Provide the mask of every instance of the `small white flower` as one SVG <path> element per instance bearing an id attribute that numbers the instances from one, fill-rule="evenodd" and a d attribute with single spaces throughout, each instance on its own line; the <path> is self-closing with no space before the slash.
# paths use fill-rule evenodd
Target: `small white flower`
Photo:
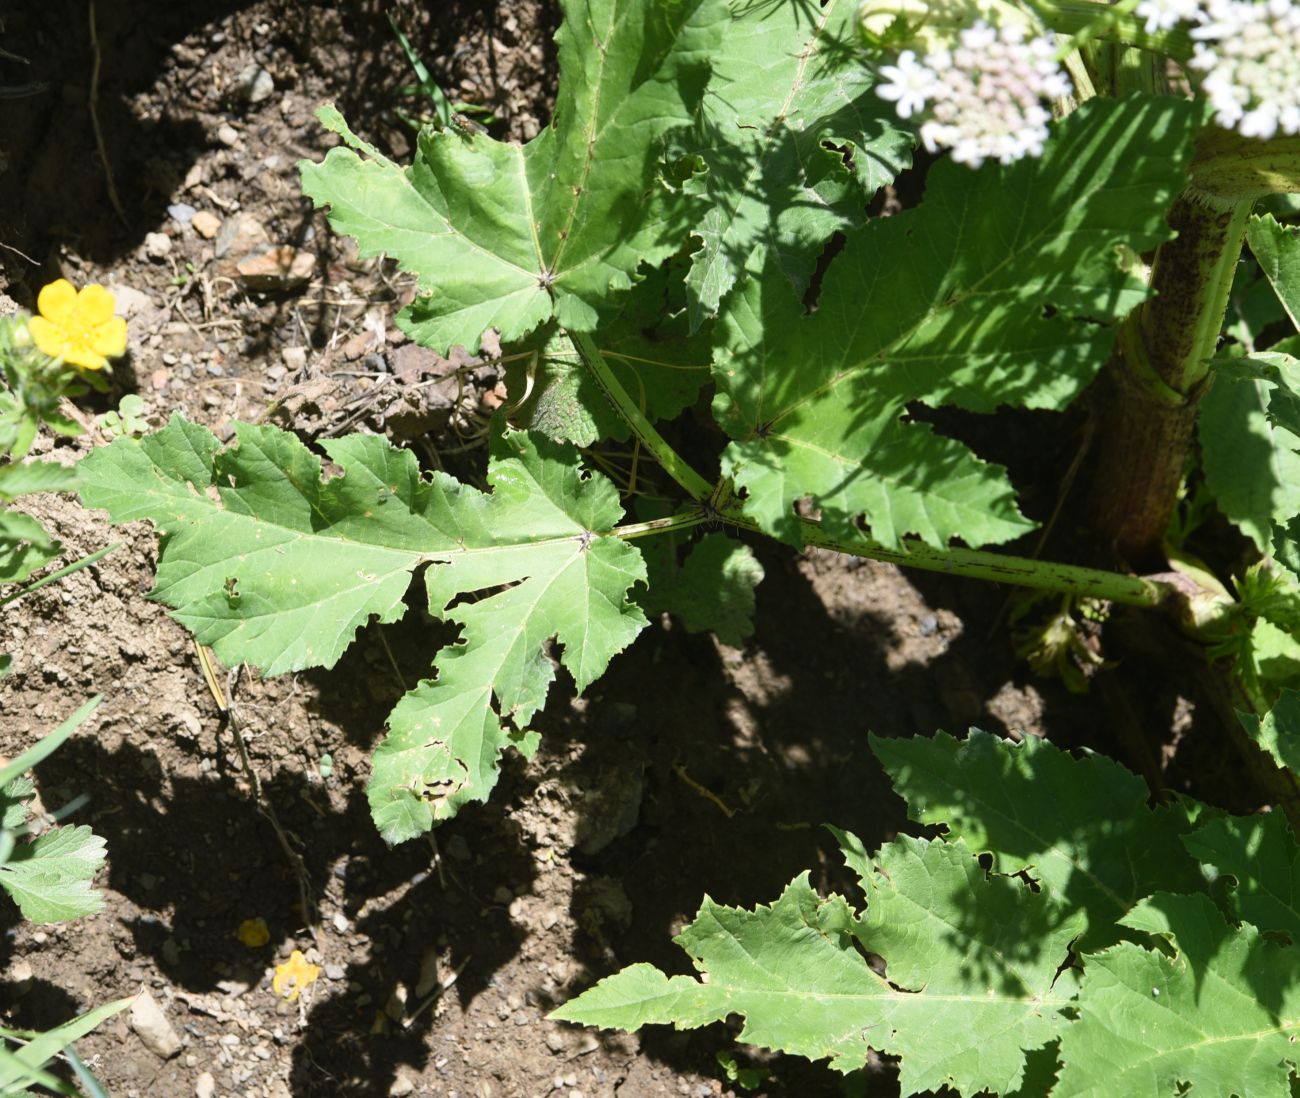
<path id="1" fill-rule="evenodd" d="M 1144 30 L 1149 34 L 1173 29 L 1181 22 L 1196 22 L 1200 14 L 1200 0 L 1141 0 L 1134 9 L 1136 14 L 1146 20 Z"/>
<path id="2" fill-rule="evenodd" d="M 1199 87 L 1215 111 L 1215 123 L 1225 128 L 1234 128 L 1244 136 L 1270 139 L 1280 132 L 1290 135 L 1300 134 L 1300 8 L 1291 0 L 1206 0 L 1200 25 L 1191 32 L 1196 41 L 1189 67 L 1204 75 Z"/>
<path id="3" fill-rule="evenodd" d="M 1041 101 L 1069 95 L 1072 87 L 1056 59 L 1054 43 L 1046 37 L 1026 38 L 1026 27 L 1015 23 L 994 27 L 982 21 L 961 31 L 952 52 L 940 49 L 928 53 L 918 62 L 913 51 L 904 51 L 896 66 L 883 66 L 879 72 L 890 82 L 876 89 L 883 98 L 896 101 L 900 117 L 919 116 L 921 140 L 929 151 L 951 148 L 953 160 L 976 167 L 991 158 L 1007 164 L 1026 156 L 1041 156 L 1050 116 Z"/>
<path id="4" fill-rule="evenodd" d="M 936 73 L 928 67 L 917 62 L 915 52 L 907 49 L 899 55 L 898 64 L 881 66 L 879 74 L 890 82 L 877 87 L 876 92 L 880 97 L 896 102 L 896 109 L 899 116 L 906 119 L 923 110 L 937 80 Z"/>

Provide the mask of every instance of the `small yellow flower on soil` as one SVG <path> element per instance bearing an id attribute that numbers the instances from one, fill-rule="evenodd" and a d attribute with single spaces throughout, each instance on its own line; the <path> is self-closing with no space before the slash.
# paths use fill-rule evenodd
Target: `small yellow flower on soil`
<path id="1" fill-rule="evenodd" d="M 269 942 L 270 938 L 269 930 L 264 919 L 259 917 L 243 921 L 238 928 L 237 937 L 244 946 L 251 949 L 255 949 L 265 945 Z"/>
<path id="2" fill-rule="evenodd" d="M 45 354 L 82 368 L 94 370 L 102 369 L 107 363 L 107 358 L 124 354 L 127 342 L 127 321 L 114 315 L 114 296 L 99 284 L 86 285 L 79 293 L 67 280 L 59 279 L 45 286 L 38 295 L 38 314 L 28 321 L 30 333 L 38 349 Z"/>
<path id="3" fill-rule="evenodd" d="M 301 992 L 315 981 L 319 975 L 320 970 L 319 966 L 308 963 L 300 950 L 294 950 L 288 961 L 276 967 L 273 979 L 273 989 L 276 994 L 283 996 L 292 1002 L 297 1000 Z"/>

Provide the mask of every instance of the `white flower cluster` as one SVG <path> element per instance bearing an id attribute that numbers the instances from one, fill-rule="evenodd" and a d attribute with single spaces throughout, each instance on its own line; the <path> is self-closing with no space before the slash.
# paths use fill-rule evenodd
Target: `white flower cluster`
<path id="1" fill-rule="evenodd" d="M 1300 133 L 1300 8 L 1290 0 L 1208 0 L 1191 34 L 1196 41 L 1189 67 L 1204 74 L 1201 87 L 1215 111 L 1215 122 L 1222 127 L 1235 129 L 1244 136 L 1270 139 L 1280 131 L 1291 136 Z"/>
<path id="2" fill-rule="evenodd" d="M 1144 29 L 1149 34 L 1173 29 L 1181 22 L 1196 22 L 1201 14 L 1200 0 L 1140 0 L 1134 10 L 1136 15 L 1145 19 Z"/>
<path id="3" fill-rule="evenodd" d="M 884 65 L 878 71 L 885 82 L 877 86 L 877 95 L 894 102 L 900 117 L 920 119 L 920 136 L 927 149 L 951 148 L 953 159 L 977 168 L 988 157 L 1007 164 L 1027 155 L 1040 156 L 1051 116 L 1042 101 L 1069 95 L 1072 87 L 1056 59 L 1055 45 L 1048 37 L 1026 37 L 1026 27 L 1015 22 L 994 27 L 982 21 L 960 31 L 955 49 L 935 49 L 919 59 L 913 50 L 902 51 L 896 65 Z"/>

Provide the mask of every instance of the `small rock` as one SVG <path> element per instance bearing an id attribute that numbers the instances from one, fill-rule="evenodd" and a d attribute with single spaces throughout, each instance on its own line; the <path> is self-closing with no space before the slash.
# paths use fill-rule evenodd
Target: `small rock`
<path id="1" fill-rule="evenodd" d="M 388 1092 L 391 1098 L 399 1098 L 412 1094 L 415 1089 L 415 1081 L 406 1069 L 399 1069 L 395 1079 Z"/>
<path id="2" fill-rule="evenodd" d="M 350 928 L 349 922 L 345 915 L 341 912 L 336 912 L 332 918 L 332 924 L 338 933 L 347 933 Z"/>
<path id="3" fill-rule="evenodd" d="M 192 226 L 198 235 L 205 239 L 212 239 L 216 236 L 222 225 L 221 219 L 209 211 L 204 210 L 195 212 L 191 220 Z"/>
<path id="4" fill-rule="evenodd" d="M 296 249 L 288 245 L 281 245 L 259 255 L 250 256 L 236 263 L 236 271 L 247 287 L 251 289 L 268 291 L 288 288 L 309 281 L 316 269 L 317 257 L 313 253 Z"/>
<path id="5" fill-rule="evenodd" d="M 195 207 L 186 203 L 177 203 L 168 206 L 167 212 L 174 220 L 183 225 L 191 223 L 196 212 Z"/>
<path id="6" fill-rule="evenodd" d="M 15 985 L 19 985 L 18 989 L 19 993 L 26 991 L 28 985 L 35 975 L 32 967 L 27 961 L 17 961 L 12 966 L 10 972 L 10 981 Z"/>
<path id="7" fill-rule="evenodd" d="M 171 374 L 169 370 L 160 368 L 153 371 L 150 376 L 150 381 L 152 389 L 156 391 L 161 391 L 165 389 L 170 379 Z"/>
<path id="8" fill-rule="evenodd" d="M 115 310 L 118 315 L 128 320 L 135 316 L 145 313 L 154 308 L 153 299 L 146 293 L 131 286 L 116 284 L 110 287 L 115 299 Z"/>
<path id="9" fill-rule="evenodd" d="M 172 246 L 171 239 L 165 233 L 157 232 L 151 232 L 146 235 L 144 241 L 144 249 L 147 256 L 152 259 L 161 260 L 170 254 Z"/>
<path id="10" fill-rule="evenodd" d="M 508 904 L 515 898 L 512 890 L 503 885 L 498 885 L 495 889 L 493 895 L 494 902 L 498 904 Z"/>
<path id="11" fill-rule="evenodd" d="M 223 123 L 216 131 L 217 140 L 222 144 L 228 147 L 233 147 L 239 143 L 239 133 L 233 126 L 228 123 Z"/>
<path id="12" fill-rule="evenodd" d="M 173 967 L 177 966 L 180 961 L 180 953 L 179 946 L 173 938 L 169 937 L 163 942 L 161 950 L 164 962 Z"/>
<path id="13" fill-rule="evenodd" d="M 324 967 L 324 973 L 327 979 L 334 981 L 339 981 L 345 979 L 346 971 L 343 965 L 335 964 L 326 964 Z"/>
<path id="14" fill-rule="evenodd" d="M 239 72 L 232 85 L 231 90 L 236 98 L 243 100 L 252 105 L 262 102 L 269 98 L 275 91 L 274 79 L 270 73 L 256 62 L 252 62 Z"/>
<path id="15" fill-rule="evenodd" d="M 551 1052 L 558 1055 L 564 1051 L 566 1047 L 566 1043 L 563 1035 L 557 1031 L 553 1031 L 546 1033 L 545 1042 Z"/>
<path id="16" fill-rule="evenodd" d="M 214 256 L 219 260 L 229 258 L 236 261 L 270 246 L 270 240 L 265 230 L 257 219 L 245 213 L 224 220 L 215 238 L 214 245 Z"/>
<path id="17" fill-rule="evenodd" d="M 213 1098 L 216 1092 L 216 1084 L 214 1076 L 209 1072 L 205 1071 L 198 1076 L 195 1085 L 195 1092 L 196 1098 Z"/>
<path id="18" fill-rule="evenodd" d="M 130 1012 L 130 1024 L 145 1046 L 162 1059 L 168 1059 L 177 1054 L 182 1046 L 181 1040 L 157 1003 L 147 990 L 142 990 L 133 1003 Z"/>
<path id="19" fill-rule="evenodd" d="M 281 357 L 285 367 L 291 371 L 298 372 L 304 369 L 307 361 L 307 348 L 299 346 L 286 347 L 281 350 Z"/>

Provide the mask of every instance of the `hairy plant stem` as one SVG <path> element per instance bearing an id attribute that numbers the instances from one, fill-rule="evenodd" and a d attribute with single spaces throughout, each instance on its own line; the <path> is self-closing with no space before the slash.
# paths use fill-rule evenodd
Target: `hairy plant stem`
<path id="1" fill-rule="evenodd" d="M 1150 572 L 1163 566 L 1162 542 L 1176 503 L 1191 444 L 1199 402 L 1208 384 L 1208 366 L 1220 332 L 1252 202 L 1230 200 L 1191 188 L 1178 197 L 1169 214 L 1169 224 L 1179 235 L 1159 248 L 1151 273 L 1152 297 L 1124 323 L 1116 348 L 1094 391 L 1095 455 L 1091 492 L 1086 506 L 1088 524 L 1127 564 Z"/>
<path id="2" fill-rule="evenodd" d="M 800 520 L 802 542 L 850 555 L 929 571 L 1150 608 L 1173 604 L 1182 597 L 1177 583 L 1057 563 L 960 548 L 937 549 L 909 538 L 897 549 L 865 538 L 844 539 L 831 536 L 815 519 Z M 615 528 L 613 533 L 621 537 L 637 537 L 707 522 L 717 522 L 762 533 L 757 523 L 745 515 L 740 501 L 732 497 L 720 503 L 725 491 L 716 489 L 678 455 L 649 422 L 618 381 L 589 335 L 570 333 L 576 348 L 593 378 L 644 445 L 696 503 L 697 508 L 669 518 Z"/>

